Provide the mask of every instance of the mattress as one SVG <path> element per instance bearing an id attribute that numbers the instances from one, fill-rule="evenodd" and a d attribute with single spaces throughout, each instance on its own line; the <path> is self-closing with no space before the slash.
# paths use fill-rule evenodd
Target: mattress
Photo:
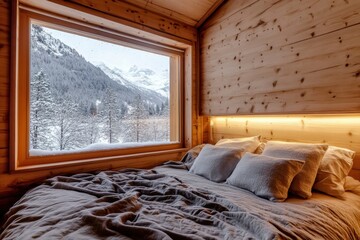
<path id="1" fill-rule="evenodd" d="M 1 230 L 0 239 L 132 239 L 360 239 L 360 196 L 347 191 L 342 199 L 335 198 L 314 192 L 312 199 L 307 200 L 291 197 L 284 202 L 278 203 L 262 199 L 247 191 L 222 183 L 214 183 L 204 178 L 190 173 L 186 170 L 167 167 L 158 167 L 152 170 L 129 169 L 118 171 L 106 171 L 95 174 L 89 173 L 55 177 L 25 194 L 8 212 Z"/>

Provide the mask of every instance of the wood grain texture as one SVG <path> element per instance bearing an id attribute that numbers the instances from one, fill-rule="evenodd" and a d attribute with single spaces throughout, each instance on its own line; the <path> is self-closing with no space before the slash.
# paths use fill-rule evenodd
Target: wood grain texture
<path id="1" fill-rule="evenodd" d="M 112 32 L 118 32 L 119 35 L 124 36 L 141 38 L 158 43 L 180 48 L 184 48 L 187 44 L 191 44 L 192 40 L 187 39 L 186 37 L 182 35 L 183 29 L 179 30 L 175 35 L 167 31 L 163 31 L 156 27 L 143 23 L 135 22 L 130 19 L 115 15 L 111 15 L 99 10 L 75 3 L 63 0 L 20 0 L 22 8 L 27 8 L 27 7 L 39 9 L 40 13 L 49 12 L 54 16 L 54 15 L 60 19 L 78 23 L 81 22 L 88 26 L 91 26 L 97 29 L 100 29 L 104 31 L 110 30 Z M 196 34 L 195 28 L 188 26 L 191 32 Z M 161 25 L 162 21 L 156 24 Z M 176 27 L 180 29 L 180 25 Z"/>
<path id="2" fill-rule="evenodd" d="M 186 39 L 194 41 L 196 40 L 197 34 L 196 29 L 189 25 L 183 23 L 177 20 L 171 19 L 152 12 L 147 10 L 125 2 L 116 0 L 112 1 L 99 1 L 77 0 L 68 0 L 65 2 L 70 2 L 90 8 L 128 21 L 134 23 L 154 29 L 154 30 L 163 32 L 171 35 L 180 36 Z"/>
<path id="3" fill-rule="evenodd" d="M 229 0 L 206 22 L 201 30 L 201 113 L 207 115 L 265 114 L 300 113 L 329 113 L 360 112 L 360 47 L 358 43 L 360 39 L 360 2 L 337 0 L 333 1 L 317 0 L 302 1 L 298 0 L 285 1 L 273 0 L 269 1 L 255 0 L 237 1 Z"/>
<path id="4" fill-rule="evenodd" d="M 9 123 L 9 93 L 10 73 L 9 69 L 10 45 L 10 1 L 2 0 L 0 2 L 0 175 L 8 170 L 8 151 L 9 143 L 8 139 Z M 0 176 L 0 182 L 2 179 Z"/>
<path id="5" fill-rule="evenodd" d="M 124 0 L 124 1 L 135 5 L 150 11 L 156 12 L 157 13 L 193 26 L 196 26 L 201 19 L 210 11 L 212 7 L 218 5 L 218 2 L 223 2 L 219 0 L 196 0 L 198 1 L 190 0 L 177 1 L 159 0 L 150 0 L 152 1 L 144 0 Z"/>
<path id="6" fill-rule="evenodd" d="M 275 140 L 299 142 L 318 143 L 324 143 L 353 150 L 357 152 L 354 162 L 352 175 L 360 180 L 360 115 L 313 115 L 265 116 L 223 117 L 211 117 L 211 127 L 209 139 L 214 143 L 223 138 L 231 138 L 261 135 L 264 140 Z"/>
<path id="7" fill-rule="evenodd" d="M 7 172 L 8 168 L 8 149 L 6 148 L 0 148 L 0 174 L 3 173 Z"/>
<path id="8" fill-rule="evenodd" d="M 227 0 L 217 0 L 217 1 L 213 3 L 213 4 L 209 9 L 199 20 L 195 26 L 195 27 L 200 28 L 209 17 L 215 12 L 216 12 L 216 10 Z"/>

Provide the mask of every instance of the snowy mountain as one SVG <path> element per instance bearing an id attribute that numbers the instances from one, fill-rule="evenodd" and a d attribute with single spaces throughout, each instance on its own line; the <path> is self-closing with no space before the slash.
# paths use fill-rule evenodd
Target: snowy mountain
<path id="1" fill-rule="evenodd" d="M 125 75 L 128 80 L 139 86 L 153 90 L 158 92 L 164 95 L 164 96 L 168 96 L 169 92 L 169 80 L 170 78 L 168 70 L 163 70 L 163 72 L 159 74 L 155 73 L 153 70 L 149 69 L 138 68 L 136 65 L 133 65 Z"/>
<path id="2" fill-rule="evenodd" d="M 111 69 L 103 63 L 101 63 L 96 66 L 98 67 L 108 76 L 115 81 L 122 85 L 126 85 L 129 87 L 133 87 L 137 85 L 133 85 L 130 81 L 126 80 L 123 76 L 123 71 L 117 68 Z"/>
<path id="3" fill-rule="evenodd" d="M 49 34 L 41 27 L 33 25 L 31 33 L 31 76 L 33 76 L 42 69 L 49 81 L 49 82 L 54 99 L 67 99 L 78 104 L 81 108 L 84 114 L 87 114 L 94 105 L 106 98 L 107 91 L 113 91 L 119 106 L 127 106 L 139 96 L 151 107 L 161 106 L 168 100 L 161 90 L 157 91 L 159 89 L 149 87 L 145 88 L 144 85 L 134 83 L 133 78 L 128 79 L 128 73 L 122 74 L 122 71 L 118 69 L 110 69 L 105 66 L 95 66 L 83 57 L 75 50 Z M 140 75 L 136 74 L 143 74 L 144 77 L 151 76 L 152 73 L 138 72 L 132 74 L 137 75 L 136 79 L 140 80 Z"/>
<path id="4" fill-rule="evenodd" d="M 112 79 L 120 83 L 121 84 L 126 85 L 130 87 L 135 87 L 143 89 L 146 89 L 157 92 L 166 97 L 168 97 L 169 93 L 169 74 L 168 70 L 164 70 L 159 74 L 150 69 L 138 68 L 135 64 L 127 71 L 121 70 L 117 68 L 110 69 L 103 63 L 96 65 L 107 75 Z"/>
<path id="5" fill-rule="evenodd" d="M 66 45 L 59 40 L 54 38 L 49 34 L 44 31 L 43 31 L 42 27 L 36 25 L 32 25 L 31 38 L 32 50 L 38 52 L 43 51 L 41 50 L 46 51 L 47 54 L 50 54 L 54 56 L 59 57 L 66 55 L 75 55 L 79 56 L 79 55 L 76 51 L 76 50 Z"/>

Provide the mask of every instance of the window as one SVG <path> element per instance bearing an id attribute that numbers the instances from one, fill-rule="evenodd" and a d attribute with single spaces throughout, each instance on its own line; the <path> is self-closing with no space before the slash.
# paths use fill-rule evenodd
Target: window
<path id="1" fill-rule="evenodd" d="M 154 151 L 168 150 L 183 147 L 182 120 L 182 77 L 183 51 L 138 39 L 128 38 L 110 31 L 104 31 L 42 15 L 24 10 L 20 10 L 19 27 L 19 46 L 17 92 L 17 157 L 19 166 L 54 163 L 75 160 L 108 157 Z"/>

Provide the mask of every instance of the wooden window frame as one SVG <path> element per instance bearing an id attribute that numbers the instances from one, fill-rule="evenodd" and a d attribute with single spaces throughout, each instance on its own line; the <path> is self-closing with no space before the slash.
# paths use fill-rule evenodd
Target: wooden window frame
<path id="1" fill-rule="evenodd" d="M 13 11 L 17 16 L 17 21 L 13 36 L 16 41 L 16 47 L 12 51 L 13 73 L 12 92 L 12 109 L 11 157 L 10 171 L 14 172 L 23 170 L 47 167 L 57 167 L 62 165 L 77 164 L 83 162 L 133 158 L 156 154 L 183 152 L 187 144 L 184 137 L 188 138 L 189 131 L 185 129 L 185 124 L 189 124 L 185 119 L 185 94 L 184 90 L 185 66 L 185 50 L 183 49 L 152 42 L 146 39 L 142 39 L 137 37 L 129 37 L 125 34 L 98 27 L 95 28 L 82 22 L 66 21 L 66 18 L 60 19 L 48 13 L 43 14 L 38 11 L 32 11 L 27 8 L 18 7 Z M 29 127 L 30 119 L 29 115 L 30 55 L 30 27 L 31 21 L 41 22 L 41 25 L 88 37 L 154 53 L 166 55 L 170 57 L 170 93 L 172 99 L 177 98 L 177 102 L 170 101 L 170 119 L 179 119 L 176 121 L 170 121 L 170 139 L 178 139 L 178 142 L 171 142 L 167 144 L 156 144 L 143 147 L 135 147 L 93 151 L 77 153 L 65 153 L 60 155 L 42 156 L 29 156 Z"/>

